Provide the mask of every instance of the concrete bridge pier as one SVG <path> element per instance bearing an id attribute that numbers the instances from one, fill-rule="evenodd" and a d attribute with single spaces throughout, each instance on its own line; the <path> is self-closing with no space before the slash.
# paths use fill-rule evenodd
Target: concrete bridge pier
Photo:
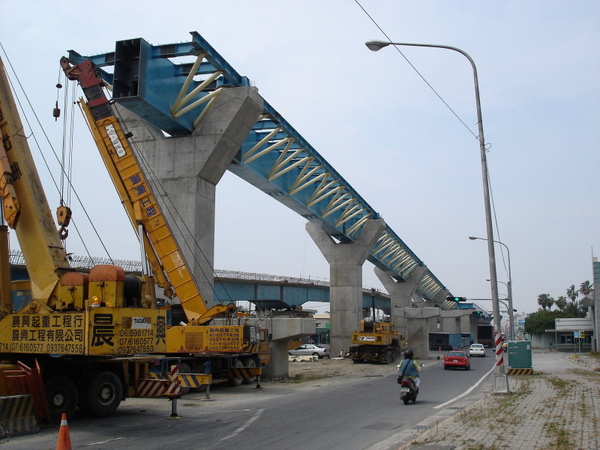
<path id="1" fill-rule="evenodd" d="M 381 219 L 373 219 L 366 223 L 358 239 L 350 243 L 337 243 L 315 223 L 309 222 L 306 226 L 307 231 L 326 259 L 330 266 L 330 321 L 331 325 L 330 342 L 332 355 L 338 355 L 341 350 L 348 351 L 351 333 L 357 329 L 362 317 L 362 266 L 376 242 L 385 228 L 385 222 Z"/>
<path id="2" fill-rule="evenodd" d="M 168 219 L 171 230 L 198 285 L 201 294 L 208 307 L 213 305 L 214 269 L 215 202 L 216 185 L 220 180 L 263 110 L 264 103 L 256 88 L 244 86 L 223 90 L 191 136 L 168 137 L 140 117 L 123 107 L 117 108 L 127 130 L 133 133 L 132 141 L 145 160 L 142 165 L 151 168 L 146 174 L 164 214 Z M 172 216 L 169 212 L 177 214 Z"/>
<path id="3" fill-rule="evenodd" d="M 392 318 L 394 315 L 394 308 L 411 308 L 413 303 L 423 304 L 423 301 L 416 291 L 421 281 L 427 272 L 427 267 L 423 265 L 416 268 L 409 279 L 402 282 L 397 281 L 391 277 L 384 271 L 376 266 L 374 269 L 375 273 L 383 285 L 386 290 L 390 295 L 392 314 Z"/>

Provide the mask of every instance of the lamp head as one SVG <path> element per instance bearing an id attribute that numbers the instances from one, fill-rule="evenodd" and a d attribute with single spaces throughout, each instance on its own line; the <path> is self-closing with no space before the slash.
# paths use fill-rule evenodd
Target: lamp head
<path id="1" fill-rule="evenodd" d="M 379 41 L 369 41 L 365 43 L 365 44 L 369 50 L 374 51 L 378 51 L 383 48 L 391 44 L 389 43 L 391 42 Z"/>

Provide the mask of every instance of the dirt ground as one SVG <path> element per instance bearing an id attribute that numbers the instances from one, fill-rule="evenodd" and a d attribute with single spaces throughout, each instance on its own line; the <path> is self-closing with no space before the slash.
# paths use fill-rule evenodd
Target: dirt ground
<path id="1" fill-rule="evenodd" d="M 353 363 L 350 359 L 332 358 L 324 358 L 316 361 L 304 362 L 289 362 L 289 373 L 290 379 L 299 382 L 308 381 L 317 379 L 342 377 L 343 378 L 352 378 L 376 376 L 385 376 L 397 373 L 397 365 L 400 361 L 399 357 L 394 363 L 386 364 L 359 364 Z"/>

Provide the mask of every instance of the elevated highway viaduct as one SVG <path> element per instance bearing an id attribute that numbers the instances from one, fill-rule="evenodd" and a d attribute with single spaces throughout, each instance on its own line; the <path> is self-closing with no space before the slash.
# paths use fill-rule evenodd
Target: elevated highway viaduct
<path id="1" fill-rule="evenodd" d="M 334 354 L 344 348 L 362 316 L 362 266 L 365 261 L 371 262 L 390 297 L 392 321 L 405 328 L 406 323 L 402 311 L 416 307 L 451 309 L 456 305 L 444 299 L 451 294 L 447 288 L 343 177 L 250 84 L 247 77 L 240 75 L 198 32 L 192 32 L 189 42 L 153 45 L 140 38 L 118 41 L 109 53 L 85 56 L 73 50 L 67 55 L 74 64 L 90 59 L 96 66 L 108 87 L 139 159 L 143 162 L 146 177 L 160 195 L 159 202 L 177 240 L 206 301 L 216 300 L 214 279 L 215 187 L 227 169 L 305 218 L 307 231 L 330 265 L 331 345 Z"/>

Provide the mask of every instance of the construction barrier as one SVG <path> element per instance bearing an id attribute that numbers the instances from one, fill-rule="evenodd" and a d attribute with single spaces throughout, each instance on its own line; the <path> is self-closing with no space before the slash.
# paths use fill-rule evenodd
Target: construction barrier
<path id="1" fill-rule="evenodd" d="M 32 395 L 34 413 L 39 424 L 50 424 L 51 422 L 46 400 L 43 382 L 39 365 L 37 359 L 35 362 L 35 368 L 30 368 L 19 360 L 17 363 L 17 369 L 10 369 L 2 370 L 1 374 L 3 383 L 6 389 L 7 396 L 20 395 Z"/>
<path id="2" fill-rule="evenodd" d="M 26 434 L 35 433 L 39 431 L 39 427 L 34 412 L 32 395 L 16 395 L 14 396 L 0 397 L 0 435 L 3 437 L 16 436 Z"/>

